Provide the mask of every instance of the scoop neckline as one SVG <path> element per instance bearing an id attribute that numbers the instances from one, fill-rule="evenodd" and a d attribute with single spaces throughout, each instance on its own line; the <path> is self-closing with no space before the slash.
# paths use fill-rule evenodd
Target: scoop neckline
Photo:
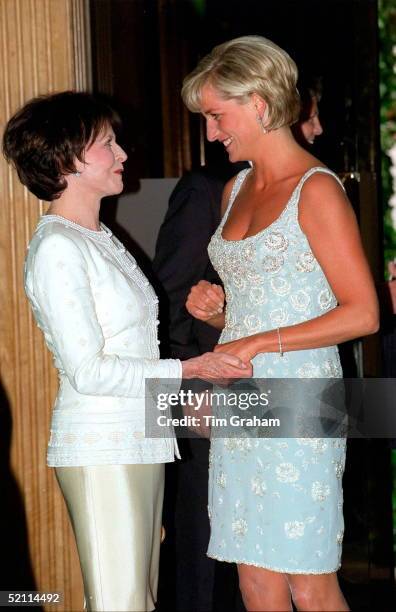
<path id="1" fill-rule="evenodd" d="M 269 225 L 265 227 L 255 234 L 242 238 L 235 240 L 229 240 L 223 237 L 222 232 L 230 211 L 238 194 L 240 187 L 233 200 L 222 223 L 219 227 L 220 231 L 220 237 L 223 242 L 231 244 L 243 242 L 254 239 L 258 237 L 269 229 L 275 224 L 279 222 L 288 209 L 291 202 L 296 192 L 305 176 L 313 170 L 322 170 L 329 171 L 325 166 L 314 166 L 307 170 L 300 178 L 297 184 L 294 188 L 291 194 L 284 207 L 276 218 Z M 243 178 L 242 185 L 246 177 L 253 168 L 247 169 Z"/>
<path id="2" fill-rule="evenodd" d="M 80 231 L 80 232 L 95 236 L 104 236 L 106 235 L 111 236 L 112 232 L 101 222 L 100 223 L 101 230 L 92 230 L 60 215 L 56 214 L 43 214 L 40 219 L 40 223 L 50 221 L 57 221 L 61 223 L 72 227 Z"/>

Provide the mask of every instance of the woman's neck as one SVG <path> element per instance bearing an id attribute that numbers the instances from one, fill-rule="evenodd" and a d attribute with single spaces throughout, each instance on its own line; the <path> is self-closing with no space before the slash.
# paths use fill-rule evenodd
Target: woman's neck
<path id="1" fill-rule="evenodd" d="M 299 174 L 304 172 L 304 167 L 313 162 L 314 158 L 301 147 L 294 139 L 289 128 L 280 128 L 262 136 L 260 144 L 252 155 L 253 169 L 253 175 L 257 186 L 263 185 L 283 179 L 285 175 Z"/>
<path id="2" fill-rule="evenodd" d="M 46 214 L 52 214 L 61 216 L 86 228 L 95 231 L 99 231 L 100 229 L 99 215 L 100 205 L 100 200 L 94 199 L 90 201 L 85 198 L 79 198 L 73 197 L 65 192 L 60 198 L 51 202 Z M 75 204 L 78 200 L 79 204 Z"/>

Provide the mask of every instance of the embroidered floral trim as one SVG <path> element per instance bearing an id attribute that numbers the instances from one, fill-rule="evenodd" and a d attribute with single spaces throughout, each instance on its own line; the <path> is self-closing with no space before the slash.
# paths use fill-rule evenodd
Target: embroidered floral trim
<path id="1" fill-rule="evenodd" d="M 325 568 L 321 570 L 314 569 L 298 568 L 300 569 L 285 567 L 281 567 L 275 566 L 271 564 L 267 564 L 260 562 L 256 562 L 242 558 L 227 558 L 211 553 L 208 550 L 207 555 L 208 557 L 219 561 L 231 563 L 250 565 L 256 567 L 260 567 L 281 573 L 296 574 L 313 574 L 317 575 L 324 574 L 328 574 L 336 572 L 341 568 L 341 562 L 334 566 L 329 569 Z"/>

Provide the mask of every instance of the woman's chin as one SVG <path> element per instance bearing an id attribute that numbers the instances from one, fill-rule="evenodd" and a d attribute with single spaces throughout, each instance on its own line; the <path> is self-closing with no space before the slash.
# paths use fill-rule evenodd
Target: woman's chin
<path id="1" fill-rule="evenodd" d="M 119 194 L 122 193 L 123 189 L 124 189 L 124 185 L 121 179 L 121 182 L 119 186 L 115 186 L 110 193 L 107 194 L 107 198 L 109 196 L 114 196 Z"/>
<path id="2" fill-rule="evenodd" d="M 226 149 L 228 156 L 230 162 L 233 163 L 241 161 L 245 161 L 245 158 L 242 158 L 240 154 L 241 152 L 238 148 L 234 146 L 233 142 L 228 149 Z"/>

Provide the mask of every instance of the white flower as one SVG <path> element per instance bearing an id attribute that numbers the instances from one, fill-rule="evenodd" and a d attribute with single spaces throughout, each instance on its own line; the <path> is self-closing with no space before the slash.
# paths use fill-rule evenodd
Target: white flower
<path id="1" fill-rule="evenodd" d="M 243 276 L 238 274 L 234 272 L 232 276 L 232 277 L 234 284 L 240 292 L 243 292 L 245 290 L 246 286 L 246 282 Z"/>
<path id="2" fill-rule="evenodd" d="M 278 231 L 273 231 L 265 238 L 264 242 L 268 249 L 271 250 L 280 252 L 284 251 L 288 248 L 289 240 L 285 235 Z"/>
<path id="3" fill-rule="evenodd" d="M 262 262 L 263 268 L 266 273 L 277 273 L 281 269 L 284 264 L 284 256 L 280 255 L 267 255 L 263 258 Z"/>
<path id="4" fill-rule="evenodd" d="M 326 359 L 322 365 L 322 367 L 323 377 L 328 378 L 336 378 L 341 377 L 342 372 L 339 364 L 336 360 L 330 359 Z"/>
<path id="5" fill-rule="evenodd" d="M 312 362 L 305 362 L 297 371 L 298 377 L 301 378 L 317 378 L 321 377 L 320 367 L 319 366 Z"/>
<path id="6" fill-rule="evenodd" d="M 264 287 L 259 287 L 255 286 L 250 289 L 249 298 L 252 303 L 258 305 L 265 304 L 268 300 L 268 299 L 263 288 Z"/>
<path id="7" fill-rule="evenodd" d="M 290 300 L 294 309 L 298 311 L 302 312 L 306 311 L 309 305 L 310 301 L 310 297 L 306 291 L 301 289 L 297 291 L 297 292 L 290 296 Z"/>
<path id="8" fill-rule="evenodd" d="M 396 143 L 389 149 L 388 154 L 388 155 L 391 159 L 392 163 L 392 165 L 396 166 Z"/>
<path id="9" fill-rule="evenodd" d="M 295 482 L 299 479 L 300 473 L 298 469 L 294 465 L 290 463 L 280 463 L 276 468 L 277 480 L 286 483 Z"/>
<path id="10" fill-rule="evenodd" d="M 225 488 L 227 483 L 226 476 L 227 475 L 223 472 L 220 472 L 217 477 L 217 483 L 221 488 Z"/>
<path id="11" fill-rule="evenodd" d="M 269 316 L 272 324 L 275 327 L 280 327 L 286 324 L 288 319 L 288 315 L 286 311 L 282 308 L 278 308 L 271 311 Z"/>
<path id="12" fill-rule="evenodd" d="M 277 277 L 273 277 L 270 282 L 273 292 L 277 295 L 282 296 L 287 295 L 290 291 L 291 286 L 289 282 L 282 278 Z"/>
<path id="13" fill-rule="evenodd" d="M 391 160 L 391 164 L 390 172 L 392 176 L 393 180 L 393 193 L 388 203 L 388 204 L 391 209 L 391 215 L 392 223 L 395 230 L 396 228 L 396 142 L 388 152 L 388 154 Z"/>
<path id="14" fill-rule="evenodd" d="M 297 271 L 302 272 L 311 272 L 315 269 L 316 263 L 315 257 L 311 251 L 309 251 L 300 254 L 297 258 L 296 263 L 296 267 Z"/>
<path id="15" fill-rule="evenodd" d="M 322 310 L 326 310 L 329 309 L 332 303 L 333 299 L 332 295 L 329 290 L 330 289 L 324 289 L 319 293 L 318 297 L 318 301 L 319 305 Z"/>
<path id="16" fill-rule="evenodd" d="M 312 485 L 311 492 L 312 500 L 321 502 L 323 501 L 329 496 L 330 492 L 330 486 L 326 484 L 322 483 L 318 481 L 314 481 Z"/>
<path id="17" fill-rule="evenodd" d="M 256 495 L 261 496 L 266 492 L 267 488 L 266 484 L 261 478 L 257 477 L 251 479 L 251 488 L 252 492 Z"/>
<path id="18" fill-rule="evenodd" d="M 396 230 L 396 206 L 392 208 L 391 213 L 392 224 L 394 229 Z"/>
<path id="19" fill-rule="evenodd" d="M 334 462 L 335 466 L 335 469 L 336 477 L 341 479 L 344 471 L 344 461 L 336 461 Z"/>
<path id="20" fill-rule="evenodd" d="M 244 319 L 244 324 L 248 331 L 252 334 L 258 331 L 259 331 L 260 327 L 261 327 L 262 323 L 261 319 L 256 315 L 254 314 L 249 314 L 251 315 L 246 315 Z"/>
<path id="21" fill-rule="evenodd" d="M 287 538 L 291 539 L 295 539 L 303 536 L 304 534 L 305 526 L 303 522 L 297 521 L 293 521 L 291 522 L 287 522 L 284 524 L 284 528 L 286 535 Z"/>
<path id="22" fill-rule="evenodd" d="M 232 452 L 238 448 L 237 440 L 234 438 L 226 438 L 224 441 L 224 448 L 227 450 Z"/>
<path id="23" fill-rule="evenodd" d="M 243 536 L 247 533 L 248 527 L 246 520 L 242 519 L 238 519 L 232 522 L 232 531 L 238 536 Z"/>
<path id="24" fill-rule="evenodd" d="M 237 450 L 246 454 L 251 451 L 253 447 L 252 444 L 252 440 L 249 438 L 237 438 L 236 441 Z"/>
<path id="25" fill-rule="evenodd" d="M 328 444 L 327 441 L 322 438 L 314 438 L 310 440 L 311 444 L 312 444 L 313 452 L 317 454 L 323 454 L 326 450 L 328 448 Z"/>

